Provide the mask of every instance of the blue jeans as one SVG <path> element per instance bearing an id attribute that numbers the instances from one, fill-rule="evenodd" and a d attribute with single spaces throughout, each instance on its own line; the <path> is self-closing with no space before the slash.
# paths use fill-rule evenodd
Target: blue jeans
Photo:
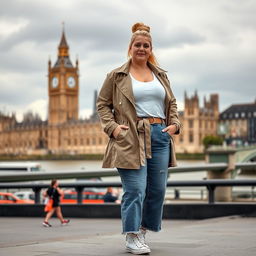
<path id="1" fill-rule="evenodd" d="M 169 151 L 170 135 L 166 132 L 161 132 L 166 126 L 163 124 L 151 124 L 151 142 L 152 158 L 146 160 L 146 166 L 143 166 L 139 169 L 127 169 L 117 168 L 121 178 L 124 192 L 121 205 L 121 212 L 123 229 L 123 233 L 138 233 L 140 227 L 146 228 L 147 230 L 156 231 L 156 232 L 161 230 L 161 224 L 166 185 L 168 174 Z"/>

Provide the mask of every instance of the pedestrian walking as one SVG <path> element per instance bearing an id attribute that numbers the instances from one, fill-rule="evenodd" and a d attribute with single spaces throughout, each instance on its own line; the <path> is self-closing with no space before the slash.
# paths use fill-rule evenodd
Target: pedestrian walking
<path id="1" fill-rule="evenodd" d="M 124 192 L 122 197 L 121 210 L 123 232 L 126 236 L 126 250 L 134 254 L 145 254 L 151 251 L 145 240 L 145 235 L 148 230 L 157 232 L 161 230 L 161 223 L 168 171 L 168 166 L 176 166 L 176 161 L 172 135 L 179 134 L 181 126 L 178 117 L 176 101 L 170 86 L 166 71 L 159 67 L 153 52 L 152 38 L 150 32 L 150 27 L 142 23 L 135 23 L 132 28 L 132 34 L 128 49 L 129 62 L 110 72 L 105 79 L 97 100 L 97 110 L 105 133 L 110 137 L 103 160 L 103 168 L 110 168 L 116 167 L 120 175 Z"/>
<path id="2" fill-rule="evenodd" d="M 67 219 L 64 219 L 62 213 L 60 205 L 60 198 L 64 195 L 63 190 L 62 191 L 59 187 L 58 181 L 54 179 L 54 180 L 51 181 L 51 186 L 43 193 L 44 198 L 46 198 L 47 202 L 45 207 L 45 211 L 47 212 L 46 216 L 42 224 L 43 224 L 44 227 L 49 227 L 53 226 L 49 223 L 49 220 L 55 212 L 62 225 L 65 225 L 69 223 L 71 221 Z"/>

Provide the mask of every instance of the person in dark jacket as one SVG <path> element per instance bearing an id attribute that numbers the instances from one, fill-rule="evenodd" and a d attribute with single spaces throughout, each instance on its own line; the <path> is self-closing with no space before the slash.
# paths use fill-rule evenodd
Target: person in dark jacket
<path id="1" fill-rule="evenodd" d="M 103 197 L 105 203 L 113 203 L 118 201 L 118 196 L 114 195 L 113 193 L 113 189 L 112 187 L 108 187 L 107 190 L 106 194 L 104 195 L 104 199 Z"/>
<path id="2" fill-rule="evenodd" d="M 62 213 L 61 208 L 59 204 L 60 202 L 60 198 L 64 195 L 63 190 L 60 189 L 58 185 L 58 181 L 54 179 L 54 180 L 51 181 L 51 186 L 44 192 L 43 196 L 49 200 L 53 199 L 52 200 L 52 205 L 51 209 L 47 212 L 46 216 L 42 224 L 46 227 L 51 227 L 52 225 L 48 222 L 55 211 L 57 216 L 61 222 L 62 226 L 63 225 L 69 224 L 70 220 L 64 219 Z"/>

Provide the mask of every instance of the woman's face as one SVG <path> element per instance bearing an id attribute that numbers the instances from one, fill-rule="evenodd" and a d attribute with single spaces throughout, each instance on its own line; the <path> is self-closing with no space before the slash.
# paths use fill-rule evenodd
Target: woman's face
<path id="1" fill-rule="evenodd" d="M 146 62 L 151 54 L 152 54 L 152 50 L 151 43 L 150 39 L 146 36 L 138 35 L 135 39 L 130 48 L 129 52 L 133 60 L 137 62 L 145 61 Z"/>

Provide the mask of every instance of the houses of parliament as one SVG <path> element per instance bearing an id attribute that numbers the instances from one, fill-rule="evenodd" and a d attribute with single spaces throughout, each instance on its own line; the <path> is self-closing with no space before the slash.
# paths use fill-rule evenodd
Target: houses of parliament
<path id="1" fill-rule="evenodd" d="M 77 59 L 74 66 L 69 57 L 69 49 L 64 30 L 63 30 L 58 48 L 58 55 L 54 66 L 49 59 L 48 66 L 48 120 L 43 121 L 37 116 L 30 113 L 25 114 L 22 122 L 17 122 L 15 114 L 7 115 L 0 111 L 0 155 L 37 155 L 54 154 L 58 155 L 63 154 L 103 154 L 108 140 L 108 137 L 104 133 L 96 113 L 96 103 L 95 101 L 93 115 L 88 119 L 79 119 L 79 63 Z M 195 153 L 203 151 L 202 140 L 203 136 L 210 135 L 216 135 L 219 114 L 218 107 L 218 94 L 210 95 L 210 101 L 204 100 L 204 107 L 200 109 L 197 93 L 192 97 L 190 98 L 185 95 L 185 108 L 183 112 L 180 112 L 180 119 L 183 124 L 183 133 L 175 138 L 177 152 Z"/>

